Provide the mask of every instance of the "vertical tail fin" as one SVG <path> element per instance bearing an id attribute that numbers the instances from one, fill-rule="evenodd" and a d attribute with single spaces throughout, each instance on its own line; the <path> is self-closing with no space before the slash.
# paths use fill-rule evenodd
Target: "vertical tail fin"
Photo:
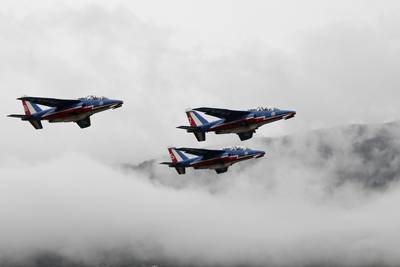
<path id="1" fill-rule="evenodd" d="M 175 149 L 175 148 L 170 147 L 168 148 L 169 154 L 173 163 L 177 163 L 189 159 L 184 153 L 180 151 Z"/>
<path id="2" fill-rule="evenodd" d="M 160 164 L 167 164 L 171 167 L 175 167 L 176 171 L 181 175 L 186 173 L 186 167 L 182 164 L 177 164 L 181 162 L 189 159 L 184 153 L 172 147 L 169 147 L 168 149 L 172 162 L 173 163 L 164 162 Z"/>
<path id="3" fill-rule="evenodd" d="M 19 118 L 24 121 L 29 121 L 34 128 L 37 129 L 42 129 L 43 127 L 41 122 L 39 116 L 32 116 L 35 114 L 42 111 L 42 109 L 36 104 L 19 98 L 22 102 L 24 109 L 25 115 L 17 114 L 12 114 L 8 115 L 8 117 Z"/>
<path id="4" fill-rule="evenodd" d="M 39 112 L 43 110 L 36 104 L 25 100 L 22 100 L 23 108 L 24 106 L 25 115 L 29 115 L 29 116 Z"/>
<path id="5" fill-rule="evenodd" d="M 22 102 L 24 109 L 25 115 L 30 116 L 31 116 L 43 110 L 36 104 L 25 100 L 22 100 Z M 43 128 L 42 124 L 40 120 L 37 120 L 29 119 L 29 121 L 34 128 L 37 129 L 41 129 Z"/>
<path id="6" fill-rule="evenodd" d="M 196 111 L 189 109 L 185 111 L 187 116 L 191 127 L 197 127 L 202 126 L 209 123 L 209 122 Z"/>

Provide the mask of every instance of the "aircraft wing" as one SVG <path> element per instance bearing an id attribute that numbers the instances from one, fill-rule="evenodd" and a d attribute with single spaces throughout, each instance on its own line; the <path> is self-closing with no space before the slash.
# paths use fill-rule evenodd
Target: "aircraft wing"
<path id="1" fill-rule="evenodd" d="M 203 156 L 204 159 L 216 157 L 226 152 L 222 150 L 211 150 L 205 149 L 187 148 L 176 148 L 176 150 L 182 151 L 186 153 L 199 156 Z"/>
<path id="2" fill-rule="evenodd" d="M 203 107 L 199 108 L 195 108 L 194 110 L 198 111 L 203 112 L 208 115 L 220 118 L 225 119 L 228 121 L 230 121 L 238 119 L 251 113 L 252 112 L 246 111 L 242 111 L 225 109 L 214 108 Z"/>
<path id="3" fill-rule="evenodd" d="M 19 100 L 23 100 L 31 102 L 37 104 L 45 106 L 52 107 L 62 108 L 77 104 L 81 102 L 80 100 L 57 99 L 52 98 L 32 97 L 21 97 L 17 99 Z"/>

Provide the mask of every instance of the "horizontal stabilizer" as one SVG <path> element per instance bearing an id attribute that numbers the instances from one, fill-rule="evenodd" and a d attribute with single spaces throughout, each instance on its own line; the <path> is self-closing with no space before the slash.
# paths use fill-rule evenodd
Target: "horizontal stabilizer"
<path id="1" fill-rule="evenodd" d="M 20 119 L 25 121 L 29 121 L 34 128 L 37 129 L 41 129 L 43 128 L 42 124 L 40 120 L 34 120 L 30 119 L 33 117 L 31 115 L 13 114 L 11 114 L 7 116 L 9 117 L 16 118 L 20 118 Z"/>
<path id="2" fill-rule="evenodd" d="M 19 118 L 23 120 L 27 120 L 32 116 L 21 114 L 11 114 L 9 115 L 8 116 L 8 117 L 17 118 Z"/>
<path id="3" fill-rule="evenodd" d="M 198 141 L 201 142 L 206 140 L 206 133 L 203 131 L 199 130 L 200 127 L 186 126 L 179 126 L 176 128 L 180 129 L 184 129 L 188 132 L 190 133 L 194 133 L 195 136 Z"/>
<path id="4" fill-rule="evenodd" d="M 168 165 L 169 167 L 173 167 L 177 170 L 178 174 L 185 174 L 186 172 L 186 168 L 179 162 L 161 162 L 160 164 Z"/>
<path id="5" fill-rule="evenodd" d="M 162 162 L 158 164 L 168 165 L 169 167 L 173 167 L 177 164 L 170 162 Z"/>
<path id="6" fill-rule="evenodd" d="M 176 128 L 181 129 L 187 130 L 187 132 L 195 132 L 198 128 L 199 127 L 185 126 L 179 126 Z"/>
<path id="7" fill-rule="evenodd" d="M 184 166 L 185 165 L 181 163 L 183 162 L 160 162 L 160 164 L 167 165 L 169 166 L 167 167 L 170 167 L 179 168 Z"/>

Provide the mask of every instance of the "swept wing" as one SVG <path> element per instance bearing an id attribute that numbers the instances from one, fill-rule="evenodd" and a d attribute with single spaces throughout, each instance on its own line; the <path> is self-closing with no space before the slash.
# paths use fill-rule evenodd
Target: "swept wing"
<path id="1" fill-rule="evenodd" d="M 226 152 L 222 150 L 213 150 L 205 149 L 187 148 L 177 148 L 177 150 L 183 151 L 183 152 L 194 155 L 203 157 L 203 159 L 207 159 L 217 157 Z"/>
<path id="2" fill-rule="evenodd" d="M 55 107 L 59 109 L 63 109 L 63 108 L 78 104 L 82 101 L 78 100 L 58 99 L 52 98 L 32 97 L 20 97 L 22 98 L 18 98 L 18 100 L 23 100 L 27 101 L 40 105 L 51 107 Z"/>
<path id="3" fill-rule="evenodd" d="M 203 112 L 208 115 L 224 119 L 227 121 L 230 121 L 235 120 L 248 115 L 252 112 L 248 111 L 242 111 L 225 109 L 213 108 L 206 107 L 202 107 L 200 108 L 195 108 L 194 110 L 198 111 Z"/>

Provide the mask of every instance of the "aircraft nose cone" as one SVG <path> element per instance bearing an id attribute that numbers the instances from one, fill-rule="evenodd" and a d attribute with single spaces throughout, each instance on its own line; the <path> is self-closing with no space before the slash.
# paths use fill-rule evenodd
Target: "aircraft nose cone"
<path id="1" fill-rule="evenodd" d="M 287 120 L 288 119 L 292 118 L 296 115 L 296 111 L 286 111 L 284 117 L 283 115 L 283 119 Z"/>
<path id="2" fill-rule="evenodd" d="M 265 156 L 265 152 L 263 151 L 257 151 L 255 154 L 255 158 L 260 158 Z"/>
<path id="3" fill-rule="evenodd" d="M 113 103 L 112 108 L 115 109 L 121 107 L 123 105 L 123 101 L 121 100 L 114 100 Z"/>

